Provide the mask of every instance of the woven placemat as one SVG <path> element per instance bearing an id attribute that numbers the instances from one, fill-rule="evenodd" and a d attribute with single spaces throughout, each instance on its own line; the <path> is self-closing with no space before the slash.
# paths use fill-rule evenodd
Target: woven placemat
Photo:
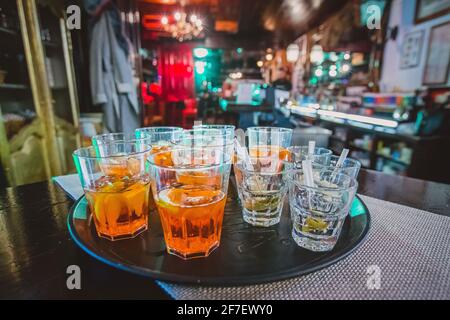
<path id="1" fill-rule="evenodd" d="M 310 299 L 450 299 L 450 218 L 420 210 L 368 197 L 361 196 L 371 212 L 372 225 L 365 243 L 347 258 L 327 268 L 308 275 L 283 281 L 259 285 L 228 287 L 189 286 L 162 282 L 157 282 L 169 295 L 176 299 L 190 299 L 194 300 L 211 299 L 295 299 L 303 300 Z"/>

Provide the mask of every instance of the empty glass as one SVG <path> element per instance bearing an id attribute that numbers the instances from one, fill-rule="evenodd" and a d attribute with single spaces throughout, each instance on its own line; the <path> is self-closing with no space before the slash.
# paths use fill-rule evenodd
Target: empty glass
<path id="1" fill-rule="evenodd" d="M 230 156 L 225 156 L 221 151 L 209 148 L 175 148 L 170 151 L 172 165 L 161 164 L 158 153 L 151 156 L 149 160 L 149 170 L 152 177 L 152 190 L 154 198 L 161 220 L 167 249 L 169 253 L 185 259 L 200 257 L 207 257 L 220 243 L 223 217 L 226 200 L 231 165 Z"/>
<path id="2" fill-rule="evenodd" d="M 145 169 L 146 160 L 151 150 L 150 146 L 137 142 L 121 142 L 102 143 L 96 147 L 81 148 L 75 151 L 73 156 L 83 189 L 89 204 L 90 210 L 98 235 L 111 240 L 116 240 L 130 238 L 135 236 L 147 229 L 148 225 L 148 206 L 150 178 Z"/>
<path id="3" fill-rule="evenodd" d="M 319 252 L 329 251 L 333 249 L 337 242 L 339 237 L 345 220 L 347 216 L 357 190 L 358 184 L 355 179 L 347 175 L 340 173 L 336 173 L 332 170 L 324 170 L 319 173 L 314 175 L 314 187 L 308 187 L 305 183 L 303 170 L 292 171 L 289 186 L 289 194 L 291 214 L 293 221 L 292 237 L 299 246 L 312 251 Z"/>

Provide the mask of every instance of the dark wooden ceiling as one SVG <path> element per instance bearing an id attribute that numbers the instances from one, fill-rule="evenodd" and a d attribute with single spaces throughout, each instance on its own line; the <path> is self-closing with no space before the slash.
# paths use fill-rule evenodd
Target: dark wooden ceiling
<path id="1" fill-rule="evenodd" d="M 310 29 L 319 25 L 327 18 L 340 9 L 350 0 L 182 0 L 185 12 L 198 14 L 204 20 L 206 35 L 205 42 L 212 47 L 236 46 L 251 47 L 283 46 L 290 42 Z M 161 41 L 170 37 L 163 32 L 160 20 L 163 15 L 169 15 L 182 8 L 179 0 L 139 0 L 139 9 L 143 18 L 143 39 Z M 238 29 L 236 33 L 219 32 L 215 31 L 215 22 L 219 21 L 238 21 Z"/>

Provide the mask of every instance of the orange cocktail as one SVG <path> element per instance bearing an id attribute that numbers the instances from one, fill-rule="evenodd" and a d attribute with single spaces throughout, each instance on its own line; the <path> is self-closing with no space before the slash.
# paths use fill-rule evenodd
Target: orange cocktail
<path id="1" fill-rule="evenodd" d="M 177 148 L 170 151 L 171 156 L 170 161 L 161 162 L 161 158 L 167 156 L 165 151 L 151 156 L 149 160 L 150 168 L 150 173 L 152 177 L 152 192 L 162 223 L 166 245 L 168 252 L 184 259 L 208 256 L 213 250 L 219 246 L 230 169 L 231 165 L 230 156 L 225 157 L 220 151 L 208 149 Z"/>
<path id="2" fill-rule="evenodd" d="M 261 168 L 272 169 L 271 171 L 279 171 L 283 161 L 291 161 L 291 153 L 288 149 L 277 146 L 270 146 L 262 145 L 260 146 L 256 146 L 249 148 L 249 154 L 252 164 L 258 168 L 261 167 Z M 243 159 L 238 159 L 237 155 L 236 154 L 234 164 Z M 279 161 L 273 162 L 274 158 Z"/>
<path id="3" fill-rule="evenodd" d="M 113 240 L 133 237 L 143 231 L 147 229 L 148 224 L 149 186 L 149 180 L 137 179 L 133 179 L 116 176 L 104 177 L 97 180 L 95 190 L 86 190 L 86 195 L 96 228 L 98 235 Z"/>
<path id="4" fill-rule="evenodd" d="M 114 141 L 114 142 L 98 144 L 94 147 L 82 148 L 75 151 L 73 156 L 89 206 L 93 221 L 99 236 L 112 240 L 131 238 L 148 228 L 150 176 L 146 171 L 145 164 L 150 153 L 151 147 L 139 141 Z"/>
<path id="5" fill-rule="evenodd" d="M 213 250 L 219 246 L 226 196 L 223 192 L 212 187 L 197 185 L 184 185 L 177 188 L 171 188 L 163 190 L 159 192 L 157 205 L 163 227 L 166 244 L 170 252 L 183 257 L 187 258 L 208 256 Z"/>
<path id="6" fill-rule="evenodd" d="M 250 157 L 255 158 L 266 158 L 274 156 L 277 156 L 279 160 L 284 161 L 288 161 L 290 160 L 291 152 L 287 149 L 282 147 L 276 146 L 269 146 L 261 145 L 263 146 L 258 146 L 250 147 L 249 149 L 249 153 Z"/>

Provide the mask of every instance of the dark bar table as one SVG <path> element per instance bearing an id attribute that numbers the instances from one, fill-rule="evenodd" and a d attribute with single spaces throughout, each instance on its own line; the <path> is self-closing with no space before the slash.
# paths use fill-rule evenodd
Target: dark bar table
<path id="1" fill-rule="evenodd" d="M 50 181 L 0 190 L 0 299 L 157 299 L 169 299 L 168 295 L 152 280 L 114 269 L 92 258 L 77 247 L 70 237 L 66 224 L 67 213 L 74 202 L 54 183 Z M 371 197 L 396 203 L 442 215 L 450 216 L 450 185 L 435 183 L 397 176 L 391 176 L 372 171 L 362 170 L 359 179 L 359 193 Z M 67 268 L 72 265 L 78 265 L 81 270 L 81 290 L 68 290 L 66 283 L 68 277 Z"/>

